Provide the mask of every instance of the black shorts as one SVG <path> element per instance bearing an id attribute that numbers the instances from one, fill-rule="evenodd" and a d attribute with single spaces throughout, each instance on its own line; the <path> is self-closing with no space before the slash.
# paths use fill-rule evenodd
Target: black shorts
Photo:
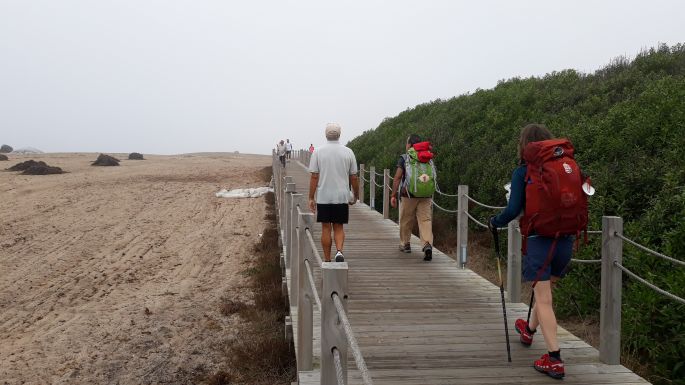
<path id="1" fill-rule="evenodd" d="M 349 204 L 317 204 L 317 222 L 325 223 L 348 224 L 349 215 Z"/>

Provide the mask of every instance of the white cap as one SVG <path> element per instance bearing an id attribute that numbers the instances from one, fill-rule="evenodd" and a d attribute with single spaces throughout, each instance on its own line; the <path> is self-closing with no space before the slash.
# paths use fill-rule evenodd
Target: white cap
<path id="1" fill-rule="evenodd" d="M 341 128 L 339 124 L 335 123 L 328 123 L 326 127 L 325 132 L 326 138 L 331 139 L 338 139 L 341 133 Z"/>

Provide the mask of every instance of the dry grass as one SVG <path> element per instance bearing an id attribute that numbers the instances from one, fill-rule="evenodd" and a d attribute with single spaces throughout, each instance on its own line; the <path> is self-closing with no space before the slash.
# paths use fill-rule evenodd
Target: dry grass
<path id="1" fill-rule="evenodd" d="M 269 167 L 265 167 L 258 172 L 258 174 L 262 180 L 262 181 L 266 182 L 270 182 L 272 175 L 272 167 L 268 166 Z"/>
<path id="2" fill-rule="evenodd" d="M 247 304 L 241 301 L 237 301 L 223 297 L 220 306 L 220 310 L 221 314 L 225 316 L 229 316 L 238 313 L 242 313 L 248 308 Z"/>
<path id="3" fill-rule="evenodd" d="M 288 305 L 283 297 L 281 287 L 282 283 L 280 263 L 280 252 L 274 207 L 274 194 L 265 195 L 268 224 L 259 241 L 254 246 L 254 262 L 244 271 L 250 280 L 249 286 L 253 294 L 251 305 L 225 297 L 220 305 L 222 314 L 227 316 L 236 314 L 244 321 L 235 338 L 228 341 L 222 346 L 227 367 L 211 376 L 204 379 L 203 383 L 210 385 L 245 384 L 264 385 L 288 385 L 295 380 L 296 366 L 293 344 L 285 338 L 284 319 L 288 311 Z M 270 167 L 263 171 L 263 179 L 270 180 Z M 265 170 L 269 172 L 268 179 Z"/>

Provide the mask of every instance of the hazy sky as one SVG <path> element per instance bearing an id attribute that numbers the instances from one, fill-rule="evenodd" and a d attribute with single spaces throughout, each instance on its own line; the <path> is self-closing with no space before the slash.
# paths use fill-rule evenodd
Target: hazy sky
<path id="1" fill-rule="evenodd" d="M 685 1 L 512 1 L 419 1 L 359 1 L 95 0 L 0 0 L 0 142 L 17 147 L 32 146 L 47 151 L 137 152 L 165 154 L 204 151 L 236 151 L 268 154 L 278 139 L 290 138 L 296 147 L 323 144 L 325 123 L 332 121 L 342 124 L 342 138 L 345 142 L 415 104 L 495 86 L 498 80 L 519 76 L 525 77 L 570 68 L 591 73 L 619 55 L 632 57 L 643 48 L 685 41 Z"/>

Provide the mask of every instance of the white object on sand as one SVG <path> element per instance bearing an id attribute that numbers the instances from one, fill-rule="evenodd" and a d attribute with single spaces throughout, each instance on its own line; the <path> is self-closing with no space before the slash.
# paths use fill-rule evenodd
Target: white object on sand
<path id="1" fill-rule="evenodd" d="M 268 187 L 257 187 L 259 188 L 254 188 L 234 189 L 229 191 L 225 189 L 223 189 L 216 193 L 216 197 L 225 198 L 253 198 L 260 197 L 269 192 L 273 192 L 273 189 Z"/>
<path id="2" fill-rule="evenodd" d="M 44 152 L 35 148 L 31 147 L 23 147 L 25 148 L 16 149 L 11 153 L 13 154 L 43 154 Z"/>

